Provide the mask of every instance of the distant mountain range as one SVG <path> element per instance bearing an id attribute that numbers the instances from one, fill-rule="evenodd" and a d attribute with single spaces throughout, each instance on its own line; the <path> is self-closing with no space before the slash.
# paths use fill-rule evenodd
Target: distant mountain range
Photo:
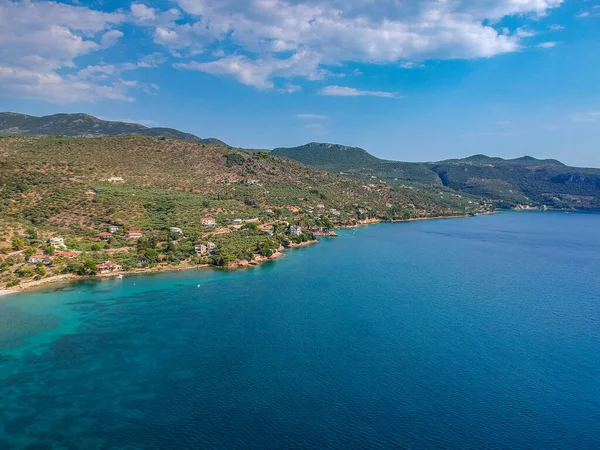
<path id="1" fill-rule="evenodd" d="M 114 121 L 106 121 L 87 114 L 58 114 L 40 117 L 3 111 L 0 115 L 0 136 L 39 136 L 58 135 L 74 137 L 112 136 L 121 135 L 159 136 L 210 145 L 228 146 L 223 142 L 214 138 L 201 138 L 195 135 L 179 131 L 175 129 L 158 127 L 150 128 L 140 124 Z"/>
<path id="2" fill-rule="evenodd" d="M 509 160 L 480 154 L 461 159 L 418 163 L 383 160 L 372 155 L 364 149 L 336 144 L 313 142 L 302 146 L 290 148 L 276 148 L 271 151 L 272 155 L 288 158 L 318 169 L 338 173 L 350 178 L 377 179 L 401 188 L 406 184 L 419 185 L 429 188 L 439 186 L 467 194 L 492 199 L 498 206 L 539 205 L 561 208 L 600 209 L 600 169 L 573 168 L 553 159 L 542 160 L 527 156 Z M 0 113 L 0 135 L 37 136 L 55 135 L 85 137 L 125 135 L 159 136 L 209 145 L 228 146 L 224 142 L 213 138 L 204 139 L 191 134 L 168 128 L 149 128 L 139 124 L 121 122 L 105 121 L 86 114 L 59 114 L 42 117 L 36 117 L 14 113 Z"/>
<path id="3" fill-rule="evenodd" d="M 303 146 L 291 148 L 275 148 L 272 153 L 276 155 L 293 159 L 308 165 L 326 170 L 340 172 L 350 176 L 382 179 L 392 184 L 410 182 L 425 184 L 443 185 L 452 189 L 473 195 L 491 198 L 500 206 L 513 206 L 525 204 L 538 204 L 559 208 L 600 208 L 600 169 L 574 168 L 552 159 L 541 160 L 528 156 L 509 160 L 480 154 L 461 159 L 454 159 L 437 162 L 411 163 L 384 160 L 377 158 L 360 148 L 324 143 L 311 143 Z"/>

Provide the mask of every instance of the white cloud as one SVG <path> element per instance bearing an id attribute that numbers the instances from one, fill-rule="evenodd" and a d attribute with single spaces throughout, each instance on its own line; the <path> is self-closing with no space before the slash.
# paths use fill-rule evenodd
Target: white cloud
<path id="1" fill-rule="evenodd" d="M 521 27 L 516 30 L 515 35 L 520 38 L 526 38 L 535 36 L 536 34 L 535 32 L 531 30 L 524 27 Z"/>
<path id="2" fill-rule="evenodd" d="M 555 42 L 550 41 L 548 42 L 544 42 L 537 45 L 537 47 L 545 49 L 547 49 L 555 47 L 558 44 Z"/>
<path id="3" fill-rule="evenodd" d="M 580 13 L 575 17 L 580 18 L 586 18 L 590 16 L 590 12 L 586 12 L 588 11 Z"/>
<path id="4" fill-rule="evenodd" d="M 289 94 L 301 91 L 302 87 L 301 86 L 289 83 L 286 83 L 281 89 L 280 87 L 280 92 L 285 93 L 289 93 Z"/>
<path id="5" fill-rule="evenodd" d="M 85 7 L 59 3 L 26 1 L 17 2 L 0 0 L 0 96 L 21 97 L 39 99 L 59 103 L 105 99 L 132 101 L 127 83 L 110 73 L 99 73 L 99 79 L 84 79 L 73 74 L 76 69 L 75 60 L 82 56 L 91 54 L 103 48 L 113 45 L 123 36 L 122 32 L 113 28 L 125 20 L 125 15 L 121 13 L 105 13 Z"/>
<path id="6" fill-rule="evenodd" d="M 123 36 L 124 35 L 121 31 L 117 30 L 111 30 L 103 34 L 101 41 L 101 45 L 103 48 L 107 48 L 112 46 L 116 44 Z"/>
<path id="7" fill-rule="evenodd" d="M 563 31 L 566 29 L 563 25 L 557 24 L 553 24 L 548 27 L 550 31 L 554 32 L 558 32 Z"/>
<path id="8" fill-rule="evenodd" d="M 297 114 L 297 117 L 301 119 L 316 120 L 323 120 L 328 118 L 328 116 L 315 114 Z"/>
<path id="9" fill-rule="evenodd" d="M 532 32 L 524 28 L 513 34 L 500 32 L 493 25 L 508 16 L 543 16 L 551 9 L 560 6 L 564 0 L 424 0 L 417 3 L 392 0 L 257 0 L 243 2 L 236 0 L 174 0 L 188 14 L 184 22 L 163 25 L 155 30 L 155 42 L 177 51 L 187 50 L 200 55 L 208 46 L 223 44 L 249 56 L 231 56 L 215 61 L 199 61 L 195 63 L 185 63 L 181 68 L 202 68 L 232 76 L 263 89 L 274 85 L 273 78 L 292 75 L 275 72 L 279 64 L 274 62 L 282 52 L 292 55 L 307 51 L 311 56 L 309 73 L 314 73 L 316 68 L 343 66 L 348 62 L 387 64 L 407 64 L 400 61 L 435 59 L 484 58 L 520 50 L 522 38 L 532 36 Z M 266 63 L 274 72 L 260 69 L 258 83 L 239 73 L 248 71 L 248 65 Z M 222 67 L 235 61 L 240 66 L 239 70 Z M 255 74 L 259 69 L 251 68 Z"/>
<path id="10" fill-rule="evenodd" d="M 156 19 L 156 10 L 143 4 L 139 3 L 133 3 L 131 6 L 131 12 L 134 17 L 142 21 L 152 21 Z"/>
<path id="11" fill-rule="evenodd" d="M 287 59 L 282 59 L 271 57 L 253 60 L 245 56 L 239 55 L 230 55 L 218 60 L 202 63 L 198 62 L 182 63 L 175 64 L 176 68 L 194 70 L 212 74 L 229 76 L 241 83 L 261 89 L 272 89 L 275 85 L 270 76 L 287 78 L 292 77 L 302 77 L 312 80 L 318 80 L 324 78 L 325 72 L 318 67 L 319 60 L 306 51 L 300 51 Z"/>
<path id="12" fill-rule="evenodd" d="M 327 86 L 320 90 L 320 95 L 331 96 L 347 96 L 351 97 L 362 96 L 371 96 L 389 98 L 399 98 L 399 94 L 394 92 L 379 91 L 361 90 L 349 87 L 333 85 L 331 86 Z"/>
<path id="13" fill-rule="evenodd" d="M 404 69 L 412 69 L 423 68 L 424 66 L 424 64 L 416 62 L 410 61 L 405 61 L 400 64 L 400 67 Z"/>

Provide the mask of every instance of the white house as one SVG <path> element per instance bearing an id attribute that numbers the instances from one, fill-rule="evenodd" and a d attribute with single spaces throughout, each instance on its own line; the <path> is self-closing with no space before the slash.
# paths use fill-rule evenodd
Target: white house
<path id="1" fill-rule="evenodd" d="M 208 242 L 207 245 L 207 250 L 209 254 L 212 254 L 216 248 L 216 244 L 212 242 Z"/>
<path id="2" fill-rule="evenodd" d="M 243 220 L 239 218 L 233 218 L 235 219 L 230 219 L 229 222 L 234 225 L 241 225 L 243 224 Z"/>
<path id="3" fill-rule="evenodd" d="M 38 263 L 42 263 L 45 261 L 46 257 L 45 255 L 33 255 L 28 259 L 29 263 L 33 263 L 37 264 Z"/>
<path id="4" fill-rule="evenodd" d="M 117 226 L 112 225 L 108 227 L 108 232 L 112 234 L 117 233 L 119 231 L 119 227 Z"/>
<path id="5" fill-rule="evenodd" d="M 52 237 L 49 241 L 51 246 L 56 249 L 63 248 L 65 248 L 64 239 L 61 237 Z"/>
<path id="6" fill-rule="evenodd" d="M 181 235 L 183 234 L 183 230 L 181 228 L 177 227 L 170 227 L 169 232 L 173 234 L 177 234 Z"/>
<path id="7" fill-rule="evenodd" d="M 205 255 L 207 252 L 207 246 L 203 244 L 197 244 L 199 245 L 195 245 L 195 253 L 201 255 Z"/>
<path id="8" fill-rule="evenodd" d="M 216 219 L 209 217 L 205 218 L 200 219 L 200 223 L 205 226 L 215 226 L 216 224 Z"/>
<path id="9" fill-rule="evenodd" d="M 290 235 L 300 236 L 302 234 L 302 230 L 301 227 L 291 226 L 290 225 L 289 231 Z"/>
<path id="10" fill-rule="evenodd" d="M 260 184 L 260 180 L 256 179 L 250 179 L 246 180 L 246 183 L 250 185 L 256 185 Z"/>
<path id="11" fill-rule="evenodd" d="M 325 207 L 326 206 L 322 204 L 318 204 L 316 205 L 317 209 L 324 209 Z"/>

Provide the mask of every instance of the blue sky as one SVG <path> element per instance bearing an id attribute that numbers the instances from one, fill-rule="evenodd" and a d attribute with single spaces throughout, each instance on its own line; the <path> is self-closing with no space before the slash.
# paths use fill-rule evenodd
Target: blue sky
<path id="1" fill-rule="evenodd" d="M 52 2 L 0 0 L 0 110 L 42 115 L 64 112 L 85 112 L 105 119 L 135 121 L 151 126 L 170 126 L 205 137 L 217 137 L 235 146 L 262 148 L 300 145 L 311 141 L 332 142 L 363 147 L 379 157 L 413 161 L 442 159 L 480 153 L 508 157 L 527 155 L 557 158 L 573 165 L 600 167 L 600 0 L 406 0 L 234 0 L 94 1 Z"/>

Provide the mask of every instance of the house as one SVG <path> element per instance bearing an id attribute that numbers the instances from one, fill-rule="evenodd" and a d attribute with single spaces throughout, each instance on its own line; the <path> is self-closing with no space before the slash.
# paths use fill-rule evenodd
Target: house
<path id="1" fill-rule="evenodd" d="M 317 209 L 324 209 L 325 207 L 326 206 L 322 204 L 318 204 L 316 205 Z"/>
<path id="2" fill-rule="evenodd" d="M 46 260 L 46 256 L 42 254 L 43 255 L 34 255 L 30 256 L 28 262 L 31 263 L 37 264 L 38 263 L 42 263 Z"/>
<path id="3" fill-rule="evenodd" d="M 169 232 L 172 234 L 176 234 L 183 235 L 183 230 L 181 228 L 175 227 L 170 227 Z"/>
<path id="4" fill-rule="evenodd" d="M 332 209 L 330 210 L 331 214 L 332 214 L 336 216 L 340 216 L 340 212 L 339 211 L 335 209 Z"/>
<path id="5" fill-rule="evenodd" d="M 301 210 L 302 209 L 296 206 L 287 206 L 287 209 L 292 212 L 295 213 L 299 213 Z"/>
<path id="6" fill-rule="evenodd" d="M 141 230 L 131 230 L 127 232 L 126 233 L 125 235 L 127 239 L 138 239 L 143 236 L 143 234 Z"/>
<path id="7" fill-rule="evenodd" d="M 246 180 L 246 183 L 250 185 L 256 185 L 260 184 L 260 180 L 256 179 L 250 179 Z"/>
<path id="8" fill-rule="evenodd" d="M 66 247 L 64 243 L 64 239 L 61 237 L 53 237 L 49 239 L 50 246 L 56 249 L 61 249 Z"/>
<path id="9" fill-rule="evenodd" d="M 106 261 L 96 266 L 98 267 L 97 268 L 98 273 L 108 273 L 122 270 L 122 266 L 119 265 L 111 261 Z"/>
<path id="10" fill-rule="evenodd" d="M 215 226 L 216 224 L 216 219 L 209 217 L 205 218 L 202 218 L 200 219 L 200 223 L 205 226 Z"/>
<path id="11" fill-rule="evenodd" d="M 290 235 L 300 236 L 302 234 L 302 230 L 300 226 L 296 227 L 297 226 L 290 226 L 289 231 Z"/>
<path id="12" fill-rule="evenodd" d="M 229 219 L 229 222 L 234 225 L 241 225 L 243 224 L 243 220 L 239 218 L 235 218 L 233 219 Z"/>
<path id="13" fill-rule="evenodd" d="M 197 244 L 199 245 L 195 245 L 195 253 L 200 255 L 204 255 L 207 254 L 207 246 L 203 244 Z"/>
<path id="14" fill-rule="evenodd" d="M 97 235 L 97 237 L 101 240 L 108 240 L 112 237 L 112 233 L 108 232 L 103 232 Z"/>
<path id="15" fill-rule="evenodd" d="M 70 259 L 75 258 L 79 255 L 78 254 L 77 252 L 58 252 L 53 255 L 53 256 L 59 258 L 63 258 Z"/>
<path id="16" fill-rule="evenodd" d="M 265 209 L 265 213 L 269 214 L 273 214 L 275 212 L 271 209 Z"/>
<path id="17" fill-rule="evenodd" d="M 142 256 L 139 256 L 137 259 L 137 264 L 140 265 L 145 265 L 149 262 L 146 257 Z"/>
<path id="18" fill-rule="evenodd" d="M 270 229 L 269 230 L 265 230 L 265 231 L 268 235 L 272 236 L 274 235 L 274 231 Z"/>
<path id="19" fill-rule="evenodd" d="M 112 225 L 108 227 L 108 232 L 112 234 L 114 234 L 118 232 L 120 227 Z"/>
<path id="20" fill-rule="evenodd" d="M 208 242 L 207 245 L 207 250 L 209 254 L 212 254 L 216 249 L 216 244 L 212 242 Z"/>

